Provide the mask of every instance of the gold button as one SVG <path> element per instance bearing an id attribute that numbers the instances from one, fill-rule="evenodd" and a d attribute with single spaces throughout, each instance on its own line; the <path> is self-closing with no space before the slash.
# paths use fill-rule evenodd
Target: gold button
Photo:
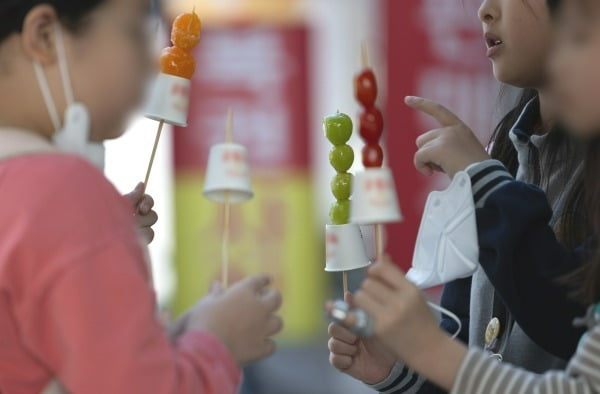
<path id="1" fill-rule="evenodd" d="M 490 321 L 487 326 L 485 334 L 485 342 L 487 347 L 491 346 L 493 342 L 497 339 L 500 333 L 501 326 L 500 322 L 498 318 L 494 317 Z"/>

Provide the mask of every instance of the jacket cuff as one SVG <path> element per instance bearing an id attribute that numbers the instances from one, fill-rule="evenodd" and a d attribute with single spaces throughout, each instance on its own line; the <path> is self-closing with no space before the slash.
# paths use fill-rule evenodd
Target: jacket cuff
<path id="1" fill-rule="evenodd" d="M 420 381 L 419 376 L 413 371 L 403 364 L 396 362 L 387 378 L 376 384 L 367 386 L 383 394 L 400 393 L 404 393 L 416 385 Z"/>
<path id="2" fill-rule="evenodd" d="M 513 176 L 508 171 L 504 165 L 499 160 L 486 160 L 481 162 L 475 163 L 466 168 L 466 172 L 470 176 L 471 180 L 473 196 L 476 208 L 482 208 L 484 205 L 488 197 L 502 186 L 514 180 Z"/>

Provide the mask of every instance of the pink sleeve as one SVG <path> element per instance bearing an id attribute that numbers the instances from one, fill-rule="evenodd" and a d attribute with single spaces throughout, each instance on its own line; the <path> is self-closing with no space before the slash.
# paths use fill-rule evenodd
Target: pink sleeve
<path id="1" fill-rule="evenodd" d="M 148 394 L 222 394 L 235 393 L 240 381 L 240 371 L 224 347 L 210 334 L 199 332 L 189 332 L 172 345 L 155 317 L 155 303 L 145 278 L 125 246 L 115 241 L 89 255 L 79 256 L 82 261 L 63 272 L 48 290 L 41 303 L 27 312 L 25 331 L 31 346 L 45 364 L 49 365 L 70 392 L 92 394 Z"/>
<path id="2" fill-rule="evenodd" d="M 4 177 L 4 188 L 14 191 L 3 196 L 4 217 L 14 224 L 4 233 L 3 248 L 9 250 L 4 274 L 10 278 L 11 297 L 22 340 L 31 355 L 72 393 L 99 394 L 234 394 L 239 384 L 241 373 L 226 349 L 211 335 L 198 332 L 188 333 L 172 344 L 157 319 L 154 295 L 150 288 L 145 256 L 133 223 L 132 209 L 98 171 L 80 159 L 59 155 L 29 157 L 13 162 L 11 169 L 13 175 Z"/>

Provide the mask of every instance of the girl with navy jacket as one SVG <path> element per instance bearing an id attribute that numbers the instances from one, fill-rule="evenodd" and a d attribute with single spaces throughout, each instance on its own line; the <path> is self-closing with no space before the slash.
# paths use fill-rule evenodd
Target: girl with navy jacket
<path id="1" fill-rule="evenodd" d="M 355 298 L 356 305 L 366 311 L 373 321 L 375 334 L 379 341 L 397 357 L 404 360 L 414 369 L 443 388 L 455 394 L 512 394 L 516 393 L 549 394 L 589 394 L 600 393 L 600 269 L 600 250 L 596 247 L 600 232 L 600 182 L 597 175 L 600 170 L 600 113 L 597 107 L 600 100 L 600 78 L 597 69 L 600 58 L 600 3 L 593 0 L 563 0 L 558 48 L 552 62 L 551 72 L 556 98 L 562 117 L 574 135 L 586 145 L 583 177 L 585 206 L 590 218 L 591 241 L 587 244 L 584 264 L 558 281 L 570 285 L 572 299 L 590 306 L 582 317 L 575 320 L 575 325 L 588 331 L 581 337 L 575 353 L 564 370 L 552 370 L 539 375 L 499 361 L 487 352 L 474 348 L 468 349 L 439 329 L 422 295 L 395 266 L 386 262 L 375 264 Z M 491 183 L 485 183 L 492 190 L 481 203 L 483 207 L 494 206 L 485 216 L 486 220 L 498 221 L 493 216 L 514 215 L 514 210 L 507 211 L 506 206 L 519 211 L 526 219 L 522 221 L 500 221 L 504 225 L 516 224 L 515 235 L 499 237 L 509 246 L 520 244 L 512 237 L 530 237 L 535 242 L 547 241 L 548 249 L 540 254 L 563 265 L 574 257 L 553 246 L 553 238 L 542 223 L 551 216 L 547 196 L 537 188 L 510 179 L 500 166 Z M 533 314 L 542 315 L 534 306 L 544 310 L 548 303 L 547 331 L 553 331 L 552 324 L 562 324 L 564 294 L 556 298 L 545 299 L 535 298 L 537 304 L 525 299 L 513 300 L 515 304 L 524 302 Z M 509 268 L 501 267 L 498 272 L 539 278 L 540 282 L 554 282 L 554 279 L 535 273 L 537 255 L 531 255 L 532 261 L 519 262 L 532 267 L 516 267 L 514 262 Z M 434 162 L 450 174 L 465 167 L 458 156 L 447 155 Z M 525 285 L 513 279 L 515 291 L 509 289 L 505 294 L 515 297 Z M 518 202 L 502 196 L 509 193 L 522 198 Z M 490 162 L 479 168 L 494 168 L 498 164 Z M 555 300 L 559 302 L 557 313 L 552 313 Z M 525 202 L 533 208 L 518 210 Z M 555 296 L 560 293 L 546 292 L 546 296 Z M 515 253 L 523 251 L 517 247 Z M 521 310 L 515 305 L 514 310 Z"/>
<path id="2" fill-rule="evenodd" d="M 540 1 L 487 0 L 482 3 L 479 14 L 484 27 L 486 42 L 490 48 L 496 77 L 517 86 L 538 88 L 525 90 L 518 104 L 501 122 L 494 135 L 490 157 L 467 126 L 451 112 L 434 102 L 416 97 L 407 98 L 407 104 L 436 118 L 442 126 L 425 134 L 416 141 L 419 149 L 414 162 L 420 171 L 430 176 L 436 168 L 442 168 L 450 177 L 465 168 L 471 177 L 476 205 L 481 267 L 474 276 L 446 284 L 441 305 L 460 316 L 464 327 L 459 337 L 463 342 L 484 348 L 506 361 L 537 373 L 564 368 L 584 330 L 571 326 L 572 319 L 585 313 L 585 307 L 567 297 L 568 290 L 558 284 L 557 279 L 575 271 L 581 266 L 584 245 L 588 236 L 583 209 L 583 147 L 552 122 L 553 111 L 543 70 L 547 57 L 552 29 L 548 7 Z M 331 325 L 329 346 L 333 365 L 385 393 L 432 393 L 443 392 L 395 358 L 375 340 L 359 341 L 340 326 Z M 485 333 L 495 317 L 501 325 L 497 337 L 486 343 Z M 451 320 L 442 320 L 442 328 L 453 333 L 457 327 Z M 537 46 L 524 53 L 523 48 L 533 43 Z M 550 0 L 549 7 L 555 6 L 556 1 Z"/>

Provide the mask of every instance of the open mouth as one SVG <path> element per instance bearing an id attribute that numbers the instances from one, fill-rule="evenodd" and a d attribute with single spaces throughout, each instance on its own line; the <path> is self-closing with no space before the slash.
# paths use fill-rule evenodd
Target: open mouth
<path id="1" fill-rule="evenodd" d="M 493 38 L 486 38 L 486 43 L 488 48 L 493 48 L 499 46 L 503 44 L 503 42 L 501 39 Z"/>
<path id="2" fill-rule="evenodd" d="M 489 58 L 493 58 L 497 56 L 497 55 L 504 43 L 503 40 L 496 36 L 490 33 L 486 33 L 484 37 L 486 43 L 487 49 L 487 55 Z"/>

